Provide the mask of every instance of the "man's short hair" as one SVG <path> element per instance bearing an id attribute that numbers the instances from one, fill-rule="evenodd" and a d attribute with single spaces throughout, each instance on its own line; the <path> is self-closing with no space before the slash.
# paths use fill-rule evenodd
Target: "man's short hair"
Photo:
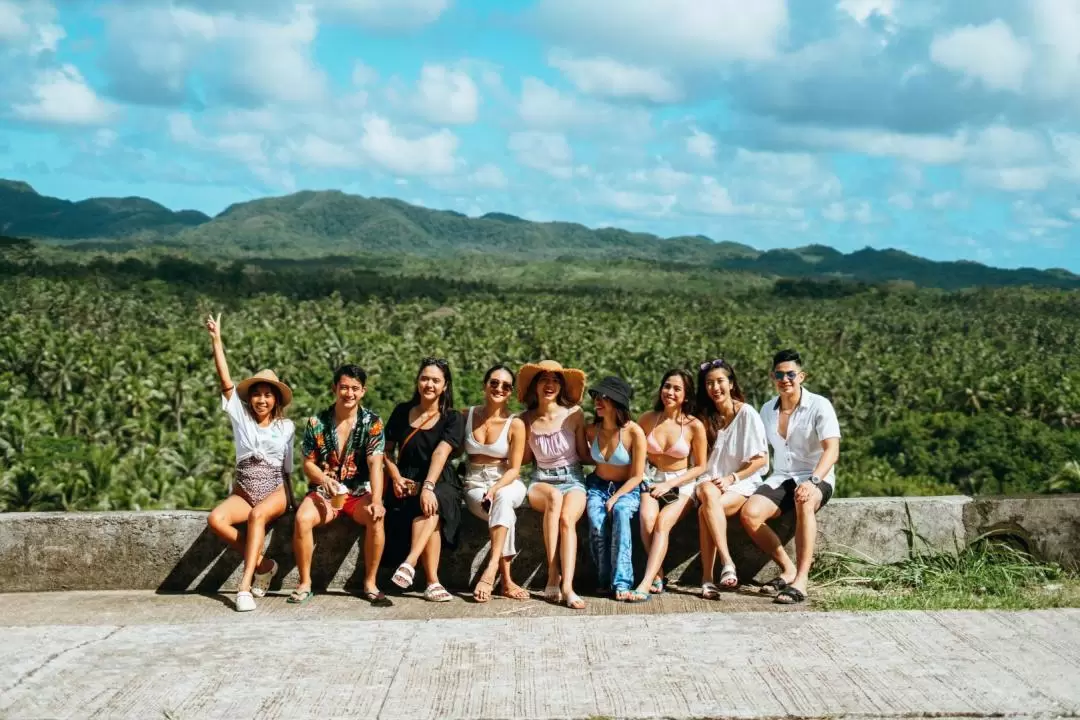
<path id="1" fill-rule="evenodd" d="M 793 349 L 785 349 L 776 353 L 773 357 L 772 367 L 775 368 L 780 364 L 787 362 L 794 362 L 801 368 L 803 364 L 801 356 L 799 352 Z"/>
<path id="2" fill-rule="evenodd" d="M 357 380 L 362 386 L 366 387 L 367 374 L 365 370 L 356 364 L 344 364 L 335 371 L 333 381 L 334 386 L 338 385 L 342 377 L 348 377 Z"/>

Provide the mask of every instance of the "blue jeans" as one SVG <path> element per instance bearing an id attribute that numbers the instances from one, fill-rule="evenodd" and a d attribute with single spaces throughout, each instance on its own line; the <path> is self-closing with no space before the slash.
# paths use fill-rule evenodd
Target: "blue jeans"
<path id="1" fill-rule="evenodd" d="M 632 561 L 632 542 L 636 518 L 640 507 L 640 490 L 636 486 L 632 491 L 621 496 L 616 502 L 610 515 L 606 509 L 606 504 L 622 483 L 605 482 L 593 473 L 586 478 L 587 512 L 590 529 L 590 544 L 591 554 L 598 573 L 598 587 L 602 589 L 610 588 L 617 592 L 631 589 L 635 583 Z"/>

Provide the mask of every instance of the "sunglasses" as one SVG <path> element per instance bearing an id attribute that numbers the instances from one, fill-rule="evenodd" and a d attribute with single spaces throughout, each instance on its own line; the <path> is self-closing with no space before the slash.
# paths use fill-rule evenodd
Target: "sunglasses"
<path id="1" fill-rule="evenodd" d="M 714 360 L 702 362 L 699 366 L 699 371 L 706 371 L 712 369 L 723 367 L 726 363 L 722 357 Z"/>
<path id="2" fill-rule="evenodd" d="M 790 380 L 794 380 L 798 375 L 798 371 L 775 371 L 772 373 L 774 380 L 779 381 L 786 379 Z"/>
<path id="3" fill-rule="evenodd" d="M 594 391 L 590 391 L 589 394 L 594 400 L 594 401 L 598 399 L 605 401 L 610 401 L 610 398 L 606 395 L 602 393 Z"/>
<path id="4" fill-rule="evenodd" d="M 422 358 L 421 365 L 423 367 L 434 365 L 442 369 L 448 368 L 448 361 L 445 359 L 432 356 Z"/>
<path id="5" fill-rule="evenodd" d="M 499 381 L 495 379 L 490 379 L 487 384 L 488 387 L 493 390 L 498 390 L 500 389 L 505 392 L 510 392 L 513 388 L 513 384 L 503 381 Z"/>

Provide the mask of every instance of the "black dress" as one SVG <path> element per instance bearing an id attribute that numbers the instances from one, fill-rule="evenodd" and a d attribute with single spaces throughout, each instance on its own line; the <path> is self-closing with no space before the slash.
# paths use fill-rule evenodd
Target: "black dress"
<path id="1" fill-rule="evenodd" d="M 453 411 L 441 415 L 433 427 L 417 431 L 402 450 L 401 445 L 413 430 L 409 423 L 409 412 L 414 405 L 401 402 L 392 412 L 386 426 L 386 441 L 393 442 L 398 451 L 396 463 L 402 477 L 411 479 L 421 485 L 427 477 L 432 456 L 440 442 L 445 441 L 453 448 L 443 467 L 434 491 L 438 506 L 444 544 L 452 548 L 457 544 L 461 521 L 461 485 L 450 460 L 464 442 L 464 423 L 461 413 Z M 398 498 L 394 495 L 392 482 L 387 481 L 384 501 L 391 524 L 410 526 L 413 519 L 422 515 L 419 495 Z"/>

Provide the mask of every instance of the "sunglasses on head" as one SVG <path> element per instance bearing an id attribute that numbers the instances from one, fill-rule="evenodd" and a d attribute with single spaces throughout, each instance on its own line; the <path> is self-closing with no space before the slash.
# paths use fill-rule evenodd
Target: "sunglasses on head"
<path id="1" fill-rule="evenodd" d="M 799 375 L 798 371 L 774 371 L 772 374 L 774 379 L 777 381 L 781 381 L 785 379 L 793 380 Z"/>
<path id="2" fill-rule="evenodd" d="M 720 358 L 709 361 L 705 361 L 699 365 L 699 371 L 706 371 L 711 369 L 720 368 L 726 364 L 724 358 Z"/>
<path id="3" fill-rule="evenodd" d="M 421 363 L 422 367 L 434 365 L 442 369 L 448 368 L 448 362 L 446 359 L 430 356 L 422 359 Z"/>
<path id="4" fill-rule="evenodd" d="M 513 388 L 513 384 L 508 382 L 502 381 L 493 378 L 488 381 L 487 386 L 493 390 L 497 390 L 501 389 L 505 392 L 510 392 Z"/>

